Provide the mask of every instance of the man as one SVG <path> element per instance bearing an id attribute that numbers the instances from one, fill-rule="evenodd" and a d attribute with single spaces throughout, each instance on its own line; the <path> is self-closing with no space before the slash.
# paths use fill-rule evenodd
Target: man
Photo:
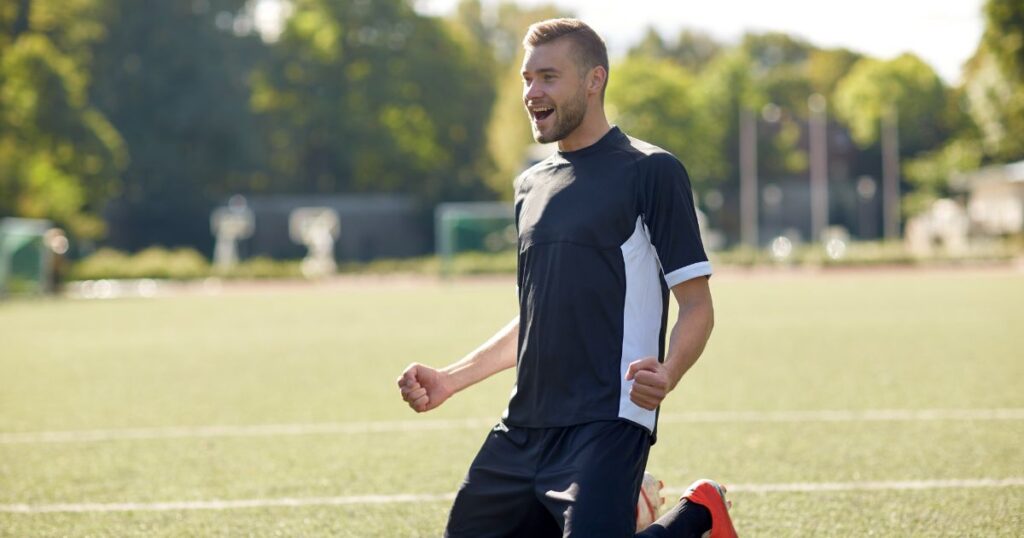
<path id="1" fill-rule="evenodd" d="M 662 149 L 628 137 L 606 120 L 602 102 L 609 72 L 605 44 L 591 28 L 576 19 L 554 19 L 533 24 L 524 39 L 523 98 L 537 142 L 558 142 L 558 152 L 518 176 L 515 187 L 515 214 L 519 240 L 517 283 L 521 314 L 472 353 L 442 370 L 412 363 L 397 381 L 404 399 L 417 413 L 434 409 L 455 393 L 499 371 L 517 366 L 517 382 L 504 416 L 485 441 L 455 499 L 445 534 L 450 537 L 525 536 L 613 537 L 635 535 L 637 499 L 650 446 L 655 440 L 658 406 L 702 353 L 714 322 L 708 281 L 711 269 L 700 240 L 688 177 L 680 161 Z M 710 481 L 697 481 L 676 507 L 638 536 L 735 536 L 720 486 Z M 679 315 L 664 351 L 669 289 L 679 305 Z"/>

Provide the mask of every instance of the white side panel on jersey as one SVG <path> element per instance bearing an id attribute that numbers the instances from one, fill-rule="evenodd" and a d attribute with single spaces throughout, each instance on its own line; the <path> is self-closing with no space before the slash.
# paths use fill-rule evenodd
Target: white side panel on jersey
<path id="1" fill-rule="evenodd" d="M 633 382 L 624 380 L 630 363 L 642 358 L 658 356 L 662 313 L 661 271 L 654 247 L 651 243 L 642 219 L 638 218 L 634 234 L 620 247 L 624 259 L 626 283 L 622 351 L 620 366 L 620 399 L 618 416 L 642 425 L 653 432 L 656 419 L 655 411 L 643 409 L 632 402 L 629 395 Z"/>
<path id="2" fill-rule="evenodd" d="M 509 403 L 516 396 L 518 388 L 518 384 L 514 384 L 509 397 Z M 502 420 L 507 420 L 509 416 L 509 406 L 506 407 L 501 416 Z"/>

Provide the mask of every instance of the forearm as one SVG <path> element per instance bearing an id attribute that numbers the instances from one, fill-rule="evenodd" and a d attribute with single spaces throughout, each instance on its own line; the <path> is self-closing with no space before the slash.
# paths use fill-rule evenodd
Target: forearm
<path id="1" fill-rule="evenodd" d="M 713 329 L 714 321 L 713 305 L 709 300 L 680 308 L 678 319 L 671 332 L 668 349 L 664 363 L 669 373 L 670 379 L 670 390 L 675 388 L 682 377 L 696 362 L 702 353 Z"/>
<path id="2" fill-rule="evenodd" d="M 499 331 L 489 340 L 457 362 L 440 370 L 448 376 L 453 392 L 458 392 L 496 373 L 515 366 L 517 358 L 519 325 L 518 316 Z"/>

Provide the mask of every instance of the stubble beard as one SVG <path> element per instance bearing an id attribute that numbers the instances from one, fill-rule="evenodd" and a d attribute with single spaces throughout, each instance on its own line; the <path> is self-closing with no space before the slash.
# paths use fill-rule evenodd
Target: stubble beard
<path id="1" fill-rule="evenodd" d="M 550 134 L 544 136 L 534 123 L 533 133 L 536 142 L 544 144 L 560 141 L 565 138 L 579 127 L 585 116 L 587 109 L 587 102 L 585 89 L 582 85 L 576 95 L 557 109 L 557 119 Z"/>

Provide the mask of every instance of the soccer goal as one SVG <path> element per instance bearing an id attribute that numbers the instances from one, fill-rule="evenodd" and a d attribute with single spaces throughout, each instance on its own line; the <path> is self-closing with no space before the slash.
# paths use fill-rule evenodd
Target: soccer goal
<path id="1" fill-rule="evenodd" d="M 439 204 L 435 210 L 435 248 L 441 263 L 441 273 L 446 276 L 451 274 L 453 258 L 458 254 L 466 252 L 481 252 L 494 253 L 514 249 L 517 243 L 513 206 L 508 202 L 459 202 Z"/>
<path id="2" fill-rule="evenodd" d="M 37 294 L 52 291 L 53 285 L 52 276 L 54 260 L 54 252 L 49 243 L 52 227 L 50 221 L 35 219 L 13 218 L 0 219 L 0 297 L 12 294 Z"/>

